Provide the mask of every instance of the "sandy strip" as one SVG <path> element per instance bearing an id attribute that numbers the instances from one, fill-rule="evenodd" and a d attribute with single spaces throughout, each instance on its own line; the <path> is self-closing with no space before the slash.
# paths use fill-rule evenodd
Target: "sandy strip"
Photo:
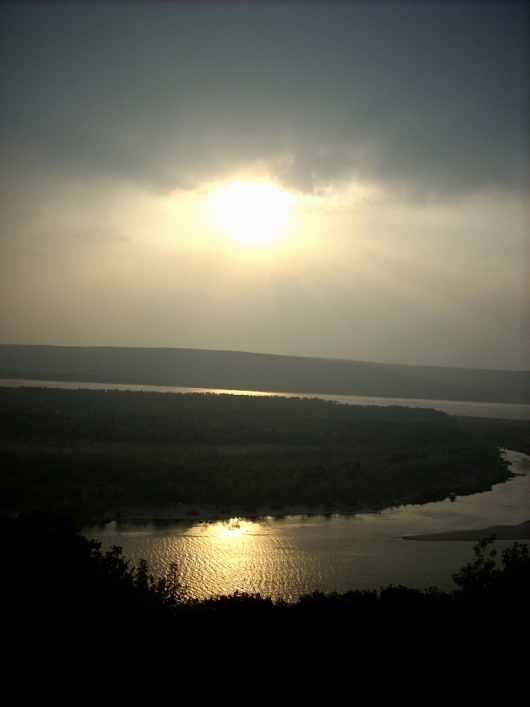
<path id="1" fill-rule="evenodd" d="M 498 540 L 525 540 L 530 539 L 530 520 L 517 525 L 496 525 L 481 529 L 461 530 L 452 531 L 421 535 L 402 536 L 402 539 L 411 540 L 434 541 L 445 541 L 449 540 L 454 541 L 478 541 L 494 534 Z"/>

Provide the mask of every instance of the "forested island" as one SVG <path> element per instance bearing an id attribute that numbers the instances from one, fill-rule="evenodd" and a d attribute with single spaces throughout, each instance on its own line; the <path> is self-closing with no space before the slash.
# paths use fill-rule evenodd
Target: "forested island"
<path id="1" fill-rule="evenodd" d="M 300 506 L 308 512 L 349 512 L 406 503 L 419 503 L 446 498 L 450 493 L 467 494 L 483 491 L 511 476 L 499 452 L 499 445 L 528 452 L 530 423 L 521 421 L 496 421 L 454 417 L 432 409 L 344 405 L 318 399 L 200 394 L 183 394 L 81 389 L 20 388 L 0 388 L 0 455 L 3 472 L 0 478 L 0 508 L 10 512 L 44 508 L 83 520 L 158 515 L 166 508 L 169 516 L 216 517 L 274 512 L 281 513 Z"/>

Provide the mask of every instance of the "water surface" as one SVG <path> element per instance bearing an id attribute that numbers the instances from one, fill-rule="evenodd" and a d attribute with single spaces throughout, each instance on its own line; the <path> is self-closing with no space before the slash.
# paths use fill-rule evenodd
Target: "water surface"
<path id="1" fill-rule="evenodd" d="M 292 393 L 235 390 L 143 385 L 78 382 L 27 380 L 23 379 L 0 379 L 0 386 L 9 387 L 41 387 L 71 389 L 83 388 L 97 390 L 126 390 L 171 393 L 202 393 L 309 398 L 337 401 L 343 404 L 386 406 L 396 405 L 405 407 L 432 408 L 442 411 L 448 414 L 478 417 L 530 420 L 530 404 L 485 403 L 457 401 L 403 398 L 393 398 L 362 396 Z"/>
<path id="2" fill-rule="evenodd" d="M 85 535 L 101 539 L 104 550 L 113 545 L 121 545 L 126 556 L 136 563 L 142 556 L 156 575 L 162 575 L 173 561 L 178 565 L 179 575 L 188 595 L 201 598 L 238 591 L 258 592 L 263 595 L 294 600 L 301 594 L 316 590 L 345 592 L 350 589 L 374 589 L 391 584 L 401 584 L 420 589 L 434 585 L 446 590 L 455 588 L 450 575 L 473 558 L 472 541 L 449 541 L 421 542 L 402 540 L 401 536 L 461 529 L 482 528 L 496 524 L 517 524 L 530 519 L 530 465 L 530 459 L 521 453 L 506 451 L 505 455 L 518 476 L 494 487 L 492 491 L 440 502 L 391 508 L 378 513 L 352 515 L 269 517 L 251 520 L 239 519 L 206 523 L 190 522 L 125 524 L 113 523 L 84 529 Z M 497 541 L 498 551 L 510 545 L 512 541 Z"/>

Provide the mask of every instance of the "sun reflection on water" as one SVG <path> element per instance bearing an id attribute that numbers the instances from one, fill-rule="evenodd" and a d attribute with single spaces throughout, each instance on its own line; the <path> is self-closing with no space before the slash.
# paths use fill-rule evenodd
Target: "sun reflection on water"
<path id="1" fill-rule="evenodd" d="M 216 536 L 227 538 L 240 536 L 248 533 L 251 528 L 254 524 L 240 520 L 238 517 L 235 517 L 228 520 L 216 523 L 214 527 L 216 531 Z"/>

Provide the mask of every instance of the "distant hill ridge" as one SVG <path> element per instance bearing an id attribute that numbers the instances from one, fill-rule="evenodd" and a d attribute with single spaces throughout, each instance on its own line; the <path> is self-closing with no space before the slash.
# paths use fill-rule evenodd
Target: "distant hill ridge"
<path id="1" fill-rule="evenodd" d="M 242 352 L 176 348 L 74 347 L 31 345 L 0 345 L 0 378 L 155 385 L 313 394 L 350 395 L 524 404 L 530 403 L 530 371 L 508 371 L 374 363 L 336 359 L 316 358 Z"/>

